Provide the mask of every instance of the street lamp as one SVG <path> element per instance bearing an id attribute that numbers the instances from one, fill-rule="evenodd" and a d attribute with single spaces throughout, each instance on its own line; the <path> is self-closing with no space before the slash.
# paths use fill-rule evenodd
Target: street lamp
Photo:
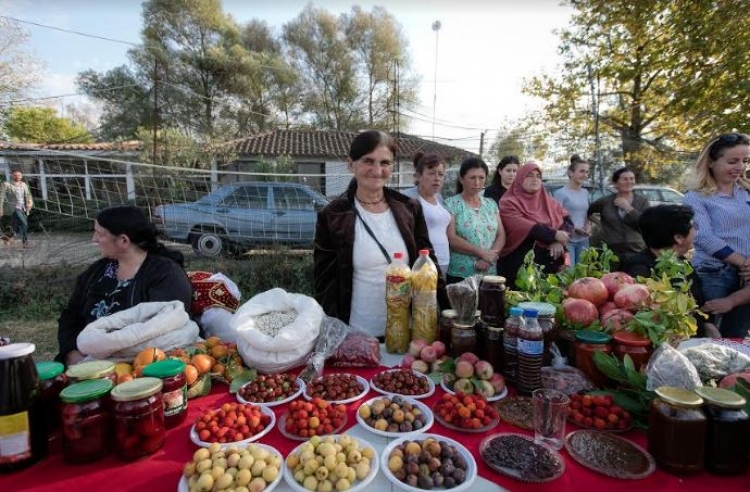
<path id="1" fill-rule="evenodd" d="M 441 22 L 437 19 L 432 25 L 432 30 L 436 33 L 435 56 L 434 79 L 433 106 L 432 136 L 434 141 L 435 135 L 435 128 L 436 106 L 436 97 L 437 77 L 438 55 L 438 47 L 439 31 L 441 27 Z"/>

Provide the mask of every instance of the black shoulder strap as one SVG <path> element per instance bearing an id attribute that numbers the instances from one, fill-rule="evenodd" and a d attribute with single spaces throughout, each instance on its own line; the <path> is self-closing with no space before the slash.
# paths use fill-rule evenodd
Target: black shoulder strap
<path id="1" fill-rule="evenodd" d="M 376 243 L 380 249 L 389 264 L 392 262 L 391 258 L 387 251 L 384 247 L 376 237 L 371 229 L 367 223 L 362 217 L 359 212 L 354 201 L 352 201 L 352 208 L 355 213 L 359 219 L 363 224 L 365 228 L 368 233 Z"/>

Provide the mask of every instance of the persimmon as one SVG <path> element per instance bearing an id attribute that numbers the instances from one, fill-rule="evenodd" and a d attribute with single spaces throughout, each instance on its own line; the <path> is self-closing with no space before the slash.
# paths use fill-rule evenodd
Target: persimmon
<path id="1" fill-rule="evenodd" d="M 192 385 L 199 377 L 199 373 L 196 367 L 190 364 L 186 364 L 184 374 L 185 372 L 186 382 L 188 385 Z"/>
<path id="2" fill-rule="evenodd" d="M 190 361 L 190 365 L 194 366 L 200 376 L 207 373 L 211 370 L 213 364 L 212 358 L 206 354 L 195 354 Z"/>
<path id="3" fill-rule="evenodd" d="M 211 349 L 214 347 L 222 344 L 222 340 L 219 337 L 213 336 L 206 339 L 205 344 L 207 348 Z"/>
<path id="4" fill-rule="evenodd" d="M 161 350 L 154 347 L 150 347 L 145 349 L 138 353 L 133 362 L 133 366 L 145 366 L 154 362 L 161 361 L 166 359 L 166 354 Z"/>
<path id="5" fill-rule="evenodd" d="M 219 344 L 212 347 L 211 347 L 210 351 L 210 355 L 211 355 L 217 359 L 220 359 L 227 356 L 228 354 L 228 350 L 226 346 L 224 345 Z"/>
<path id="6" fill-rule="evenodd" d="M 223 364 L 217 363 L 211 368 L 211 372 L 219 375 L 223 377 L 225 373 L 225 367 Z"/>

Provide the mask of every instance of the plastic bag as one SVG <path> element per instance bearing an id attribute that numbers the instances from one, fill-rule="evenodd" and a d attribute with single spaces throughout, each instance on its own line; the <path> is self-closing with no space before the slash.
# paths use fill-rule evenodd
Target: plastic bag
<path id="1" fill-rule="evenodd" d="M 452 308 L 456 311 L 457 315 L 455 322 L 462 324 L 466 324 L 473 325 L 478 304 L 478 297 L 480 276 L 471 276 L 457 283 L 451 284 L 446 287 L 447 294 Z"/>
<path id="2" fill-rule="evenodd" d="M 371 336 L 361 331 L 349 331 L 343 341 L 327 360 L 326 365 L 336 368 L 353 367 L 376 367 L 380 366 L 380 345 L 378 339 Z"/>
<path id="3" fill-rule="evenodd" d="M 236 342 L 236 333 L 231 324 L 231 320 L 239 305 L 241 294 L 236 283 L 221 273 L 213 273 L 200 271 L 188 272 L 193 290 L 193 300 L 190 307 L 192 313 L 196 318 L 206 337 L 215 336 L 226 342 Z"/>
<path id="4" fill-rule="evenodd" d="M 652 391 L 661 386 L 668 386 L 680 388 L 692 391 L 696 388 L 702 386 L 701 380 L 695 366 L 681 353 L 667 343 L 662 343 L 660 347 L 653 353 L 646 368 L 647 382 L 647 390 Z"/>
<path id="5" fill-rule="evenodd" d="M 712 343 L 706 343 L 693 347 L 691 347 L 680 350 L 696 368 L 701 379 L 705 381 L 712 380 L 718 380 L 729 374 L 741 372 L 750 368 L 750 357 L 730 347 Z"/>
<path id="6" fill-rule="evenodd" d="M 247 366 L 254 368 L 263 373 L 273 373 L 282 372 L 305 363 L 308 355 L 313 349 L 319 334 L 324 314 L 322 308 L 313 298 L 300 294 L 289 293 L 279 288 L 275 288 L 256 295 L 238 309 L 231 321 L 231 325 L 237 334 L 237 348 Z M 293 310 L 298 314 L 293 322 L 281 328 L 275 336 L 270 336 L 258 329 L 254 319 L 272 312 L 287 312 Z"/>
<path id="7" fill-rule="evenodd" d="M 308 363 L 306 367 L 299 376 L 304 382 L 309 383 L 314 379 L 322 375 L 323 369 L 327 358 L 331 356 L 345 339 L 349 330 L 349 326 L 342 321 L 336 318 L 324 315 L 321 325 L 321 331 L 314 348 L 308 359 Z"/>
<path id="8" fill-rule="evenodd" d="M 567 364 L 567 358 L 564 357 L 555 343 L 551 343 L 550 352 L 552 356 L 552 365 L 548 367 L 541 367 L 541 377 L 542 387 L 546 389 L 555 389 L 569 395 L 582 391 L 594 390 L 595 386 L 582 371 Z"/>

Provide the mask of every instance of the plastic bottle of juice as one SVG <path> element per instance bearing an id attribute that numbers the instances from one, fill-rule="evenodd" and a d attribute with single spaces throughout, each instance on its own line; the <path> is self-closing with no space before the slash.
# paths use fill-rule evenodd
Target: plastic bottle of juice
<path id="1" fill-rule="evenodd" d="M 387 314 L 385 332 L 385 344 L 387 352 L 402 354 L 407 351 L 410 341 L 410 316 L 409 309 L 411 301 L 411 270 L 405 261 L 403 252 L 395 252 L 393 256 L 393 260 L 386 271 L 386 306 Z"/>
<path id="2" fill-rule="evenodd" d="M 431 343 L 437 340 L 438 325 L 437 290 L 438 272 L 434 263 L 430 258 L 428 249 L 421 249 L 412 269 L 412 339 L 421 339 Z"/>
<path id="3" fill-rule="evenodd" d="M 520 394 L 529 395 L 535 390 L 541 388 L 541 371 L 544 349 L 544 339 L 543 332 L 537 320 L 538 312 L 533 309 L 524 309 L 523 314 L 525 322 L 518 335 L 517 343 L 518 353 L 518 362 L 516 388 Z"/>
<path id="4" fill-rule="evenodd" d="M 510 314 L 505 323 L 503 334 L 504 360 L 504 374 L 506 379 L 511 382 L 515 382 L 517 377 L 518 355 L 517 341 L 519 333 L 524 326 L 523 309 L 519 307 L 514 307 L 510 309 Z"/>

